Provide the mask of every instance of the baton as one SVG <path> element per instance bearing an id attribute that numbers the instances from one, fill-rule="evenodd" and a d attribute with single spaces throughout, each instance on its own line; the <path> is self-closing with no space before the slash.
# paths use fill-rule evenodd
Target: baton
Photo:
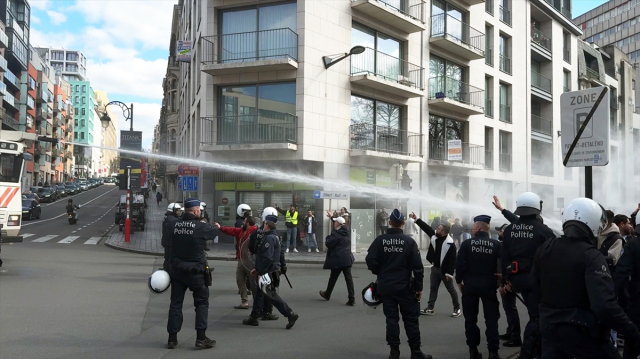
<path id="1" fill-rule="evenodd" d="M 522 303 L 523 304 L 526 306 L 526 304 L 522 297 L 519 294 L 515 293 L 514 293 L 518 300 L 520 300 Z"/>
<path id="2" fill-rule="evenodd" d="M 292 290 L 292 286 L 290 281 L 287 275 L 285 274 L 283 274 L 289 285 Z"/>

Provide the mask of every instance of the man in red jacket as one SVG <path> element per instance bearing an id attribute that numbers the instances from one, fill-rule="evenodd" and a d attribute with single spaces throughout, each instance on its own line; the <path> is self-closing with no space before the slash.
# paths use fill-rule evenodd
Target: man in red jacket
<path id="1" fill-rule="evenodd" d="M 252 269 L 255 269 L 251 266 L 247 266 L 247 264 L 252 263 L 249 257 L 250 255 L 248 250 L 246 250 L 246 246 L 244 246 L 245 250 L 243 250 L 243 245 L 249 238 L 252 232 L 254 232 L 257 228 L 254 218 L 249 216 L 244 218 L 243 224 L 241 228 L 229 227 L 223 227 L 216 223 L 213 225 L 222 232 L 228 235 L 235 237 L 236 241 L 236 258 L 238 262 L 236 273 L 236 277 L 237 285 L 239 289 L 241 298 L 241 304 L 233 307 L 237 309 L 248 309 L 248 296 L 246 282 L 248 276 Z"/>

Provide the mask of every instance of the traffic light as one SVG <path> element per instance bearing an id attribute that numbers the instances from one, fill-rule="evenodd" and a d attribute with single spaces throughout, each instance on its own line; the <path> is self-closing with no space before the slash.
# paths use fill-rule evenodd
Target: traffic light
<path id="1" fill-rule="evenodd" d="M 405 170 L 403 171 L 401 182 L 401 187 L 403 190 L 410 191 L 412 190 L 412 185 L 411 187 L 412 180 L 409 176 L 407 171 Z"/>

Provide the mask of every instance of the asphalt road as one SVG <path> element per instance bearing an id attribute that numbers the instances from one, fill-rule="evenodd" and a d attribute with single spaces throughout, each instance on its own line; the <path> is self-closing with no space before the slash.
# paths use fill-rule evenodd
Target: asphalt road
<path id="1" fill-rule="evenodd" d="M 373 310 L 364 306 L 359 296 L 360 290 L 375 278 L 363 267 L 355 266 L 353 272 L 357 293 L 357 306 L 346 307 L 347 296 L 344 281 L 340 279 L 330 302 L 319 298 L 318 290 L 325 288 L 329 273 L 316 265 L 291 265 L 288 273 L 294 289 L 283 284 L 281 295 L 301 317 L 293 329 L 285 330 L 285 319 L 263 323 L 258 327 L 242 326 L 241 321 L 249 315 L 249 311 L 232 309 L 240 302 L 235 281 L 236 262 L 210 262 L 214 268 L 214 284 L 211 288 L 208 336 L 217 341 L 217 348 L 206 350 L 195 350 L 194 311 L 190 291 L 185 299 L 183 328 L 179 336 L 180 346 L 172 351 L 165 348 L 167 338 L 166 325 L 170 293 L 151 294 L 146 286 L 146 278 L 162 264 L 160 258 L 112 250 L 104 246 L 79 246 L 74 250 L 55 250 L 37 243 L 22 243 L 9 246 L 2 253 L 5 264 L 0 270 L 0 358 L 68 358 L 72 359 L 129 358 L 248 358 L 253 357 L 287 359 L 310 358 L 388 358 L 388 348 L 385 342 L 385 319 L 380 308 Z M 468 357 L 464 334 L 464 318 L 450 318 L 452 308 L 450 298 L 442 285 L 434 317 L 420 316 L 423 350 L 436 358 L 461 359 Z M 403 331 L 402 358 L 410 358 Z M 506 348 L 500 351 L 504 359 L 510 357 L 516 350 Z M 500 323 L 501 333 L 506 329 L 506 323 L 503 317 Z M 483 321 L 480 317 L 480 327 L 484 334 Z M 481 350 L 487 355 L 484 341 Z M 523 321 L 526 314 L 521 306 Z"/>

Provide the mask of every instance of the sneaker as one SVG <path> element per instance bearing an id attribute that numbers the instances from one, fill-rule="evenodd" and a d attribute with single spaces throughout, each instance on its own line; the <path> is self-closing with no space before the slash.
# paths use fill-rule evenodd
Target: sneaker
<path id="1" fill-rule="evenodd" d="M 294 248 L 293 251 L 293 252 L 298 253 L 298 250 Z"/>
<path id="2" fill-rule="evenodd" d="M 177 347 L 178 343 L 177 339 L 176 341 L 169 341 L 167 344 L 167 349 L 175 349 Z"/>
<path id="3" fill-rule="evenodd" d="M 426 308 L 420 312 L 423 315 L 427 315 L 431 316 L 435 315 L 435 311 L 434 310 L 429 308 Z"/>
<path id="4" fill-rule="evenodd" d="M 452 317 L 456 318 L 461 316 L 462 314 L 461 310 L 459 309 L 455 309 L 451 315 L 451 317 Z"/>
<path id="5" fill-rule="evenodd" d="M 399 359 L 400 357 L 400 355 L 399 346 L 391 346 L 390 351 L 389 359 Z"/>
<path id="6" fill-rule="evenodd" d="M 295 313 L 291 312 L 288 318 L 288 324 L 286 325 L 286 329 L 291 329 L 295 324 L 299 317 L 299 315 Z"/>
<path id="7" fill-rule="evenodd" d="M 319 249 L 317 248 L 316 247 L 315 252 L 319 253 Z"/>
<path id="8" fill-rule="evenodd" d="M 311 248 L 309 248 L 308 250 L 309 254 L 311 252 Z"/>
<path id="9" fill-rule="evenodd" d="M 251 316 L 247 319 L 244 319 L 242 323 L 245 325 L 258 326 L 259 324 L 257 318 Z"/>
<path id="10" fill-rule="evenodd" d="M 264 321 L 272 321 L 280 319 L 278 315 L 271 314 L 273 313 L 269 313 L 267 314 L 262 316 L 260 319 Z"/>
<path id="11" fill-rule="evenodd" d="M 196 348 L 212 348 L 216 345 L 216 341 L 210 339 L 206 337 L 205 338 L 200 340 L 196 340 L 195 344 Z"/>
<path id="12" fill-rule="evenodd" d="M 287 248 L 285 252 L 285 253 L 289 253 L 289 249 Z"/>

